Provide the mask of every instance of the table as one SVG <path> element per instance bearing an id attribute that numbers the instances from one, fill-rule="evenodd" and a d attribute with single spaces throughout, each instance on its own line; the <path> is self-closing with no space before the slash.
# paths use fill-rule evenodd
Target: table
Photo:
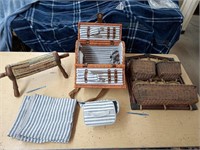
<path id="1" fill-rule="evenodd" d="M 70 52 L 70 56 L 62 60 L 62 64 L 69 76 L 68 80 L 64 78 L 58 67 L 53 68 L 22 79 L 17 80 L 19 88 L 19 91 L 24 94 L 18 98 L 14 97 L 12 84 L 11 80 L 7 77 L 0 79 L 0 149 L 45 149 L 53 149 L 92 148 L 116 148 L 161 147 L 177 147 L 200 146 L 200 126 L 199 122 L 200 118 L 200 111 L 198 110 L 193 111 L 183 110 L 175 111 L 177 110 L 135 110 L 132 112 L 146 113 L 150 116 L 144 116 L 131 114 L 127 114 L 127 112 L 132 111 L 130 107 L 129 97 L 127 89 L 110 89 L 108 93 L 103 97 L 107 99 L 117 99 L 120 103 L 120 110 L 115 124 L 110 126 L 93 127 L 89 127 L 84 124 L 83 117 L 83 113 L 81 108 L 78 116 L 75 130 L 73 132 L 70 142 L 65 144 L 57 143 L 52 143 L 38 144 L 22 142 L 7 136 L 15 120 L 24 96 L 27 95 L 38 94 L 42 94 L 54 97 L 69 97 L 68 94 L 74 87 L 74 68 L 75 54 Z M 4 68 L 6 65 L 44 54 L 45 53 L 21 52 L 0 52 L 0 72 L 4 72 Z M 81 89 L 80 93 L 76 96 L 78 100 L 84 100 L 96 96 L 100 89 Z M 183 67 L 182 66 L 183 78 L 187 84 L 192 84 Z M 46 87 L 31 93 L 27 93 L 27 91 L 43 86 L 47 86 Z M 172 57 L 176 60 L 179 60 L 175 55 L 169 54 L 164 57 Z M 199 102 L 197 105 L 200 108 Z"/>

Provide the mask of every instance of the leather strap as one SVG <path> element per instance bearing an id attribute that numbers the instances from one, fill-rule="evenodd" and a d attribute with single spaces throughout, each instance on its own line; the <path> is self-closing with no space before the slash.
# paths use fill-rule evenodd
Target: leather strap
<path id="1" fill-rule="evenodd" d="M 87 29 L 87 38 L 91 37 L 90 36 L 90 26 L 88 26 Z"/>
<path id="2" fill-rule="evenodd" d="M 116 29 L 117 28 L 113 27 L 113 39 L 115 39 L 116 35 Z"/>
<path id="3" fill-rule="evenodd" d="M 90 101 L 94 101 L 104 96 L 108 91 L 108 89 L 102 89 L 96 97 L 88 99 L 87 101 L 86 99 L 86 102 Z"/>
<path id="4" fill-rule="evenodd" d="M 87 79 L 88 71 L 89 70 L 85 69 L 84 77 L 85 83 L 87 83 Z"/>
<path id="5" fill-rule="evenodd" d="M 74 125 L 72 126 L 74 126 L 72 130 L 72 134 L 73 132 L 72 136 L 76 135 L 75 134 L 77 124 L 78 118 L 80 111 L 80 105 L 77 105 L 76 110 L 74 116 Z M 86 102 L 89 101 L 93 101 L 98 99 L 102 97 L 107 93 L 108 89 L 102 89 L 99 93 L 95 98 L 93 98 L 86 100 Z M 69 94 L 69 96 L 73 99 L 74 99 L 76 94 L 80 91 L 81 88 L 76 88 L 72 90 Z"/>
<path id="6" fill-rule="evenodd" d="M 69 94 L 70 98 L 74 99 L 76 94 L 79 92 L 80 88 L 76 88 L 72 90 Z"/>
<path id="7" fill-rule="evenodd" d="M 117 71 L 115 68 L 114 75 L 114 80 L 116 84 L 118 80 L 118 76 Z"/>
<path id="8" fill-rule="evenodd" d="M 84 102 L 93 101 L 94 101 L 104 96 L 108 91 L 108 89 L 102 89 L 96 97 L 92 98 L 89 99 Z M 70 98 L 74 99 L 76 94 L 80 91 L 81 88 L 76 88 L 72 90 L 69 94 Z"/>
<path id="9" fill-rule="evenodd" d="M 108 83 L 112 82 L 111 81 L 111 71 L 112 70 L 108 69 Z"/>
<path id="10" fill-rule="evenodd" d="M 110 37 L 110 27 L 107 27 L 107 39 L 111 38 Z"/>

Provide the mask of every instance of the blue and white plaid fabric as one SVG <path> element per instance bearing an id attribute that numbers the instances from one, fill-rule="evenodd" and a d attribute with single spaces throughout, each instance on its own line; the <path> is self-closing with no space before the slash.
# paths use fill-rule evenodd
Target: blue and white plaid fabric
<path id="1" fill-rule="evenodd" d="M 60 142 L 64 143 L 69 142 L 71 134 L 71 130 L 73 125 L 73 116 L 77 102 L 77 101 L 73 99 L 63 98 L 54 98 L 46 96 L 40 95 L 34 95 L 32 96 L 25 96 L 24 100 L 21 107 L 20 111 L 14 124 L 11 130 L 8 135 L 9 136 L 23 141 L 30 142 L 38 143 L 51 142 Z"/>
<path id="2" fill-rule="evenodd" d="M 33 3 L 39 0 L 22 0 L 18 1 L 14 0 L 0 0 L 0 51 L 6 51 L 11 50 L 12 46 L 12 32 L 10 28 L 10 25 L 13 20 L 17 15 L 26 10 L 30 8 L 32 3 Z"/>
<path id="3" fill-rule="evenodd" d="M 135 53 L 168 53 L 171 48 L 179 38 L 181 30 L 181 25 L 183 20 L 183 16 L 178 8 L 171 8 L 153 9 L 149 6 L 148 1 L 134 0 L 121 0 L 117 1 L 68 1 L 64 2 L 56 1 L 41 1 L 33 4 L 31 8 L 24 12 L 19 14 L 12 22 L 11 26 L 19 38 L 27 45 L 35 51 L 43 51 L 47 52 L 56 50 L 57 51 L 74 51 L 75 47 L 75 42 L 77 39 L 77 22 L 96 22 L 96 14 L 100 12 L 104 14 L 104 18 L 103 19 L 105 23 L 122 23 L 123 27 L 123 35 L 122 40 L 125 41 L 126 47 L 126 52 Z"/>

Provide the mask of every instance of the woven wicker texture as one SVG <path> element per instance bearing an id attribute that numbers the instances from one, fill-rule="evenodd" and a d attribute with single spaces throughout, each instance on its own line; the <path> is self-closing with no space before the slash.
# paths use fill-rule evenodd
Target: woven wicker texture
<path id="1" fill-rule="evenodd" d="M 16 79 L 19 79 L 42 71 L 56 66 L 57 64 L 53 55 L 54 54 L 44 54 L 46 55 L 39 56 L 35 58 L 26 60 L 21 62 L 15 63 L 17 64 L 12 64 L 11 67 L 13 73 Z"/>
<path id="2" fill-rule="evenodd" d="M 162 79 L 167 81 L 171 80 L 175 80 L 179 78 L 181 75 L 181 66 L 180 62 L 158 62 L 156 66 L 157 69 L 157 73 L 158 77 Z"/>
<path id="3" fill-rule="evenodd" d="M 147 80 L 151 79 L 156 75 L 155 62 L 150 60 L 142 60 L 138 59 L 136 60 L 132 60 L 130 64 L 130 70 L 132 75 L 132 79 L 135 80 Z"/>
<path id="4" fill-rule="evenodd" d="M 198 102 L 197 91 L 196 87 L 192 85 L 181 85 L 161 84 L 146 84 L 136 83 L 138 84 L 134 84 L 132 89 L 133 91 L 134 96 L 137 101 L 138 104 L 141 105 L 182 105 L 180 104 L 186 105 L 190 105 L 194 104 Z"/>

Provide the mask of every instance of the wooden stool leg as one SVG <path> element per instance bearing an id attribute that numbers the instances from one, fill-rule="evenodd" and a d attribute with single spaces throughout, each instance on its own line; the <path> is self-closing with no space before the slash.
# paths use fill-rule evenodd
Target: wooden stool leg
<path id="1" fill-rule="evenodd" d="M 13 85 L 14 95 L 15 97 L 19 97 L 20 95 L 18 88 L 18 86 L 15 78 L 13 81 L 12 79 Z"/>
<path id="2" fill-rule="evenodd" d="M 59 56 L 57 52 L 53 51 L 55 52 L 52 53 L 54 57 L 57 64 L 57 65 L 61 71 L 64 77 L 67 78 L 68 78 L 68 75 L 65 71 L 61 64 L 61 60 L 59 60 L 65 57 L 69 56 L 69 54 L 64 54 L 63 56 Z"/>
<path id="3" fill-rule="evenodd" d="M 18 86 L 16 80 L 16 79 L 13 73 L 10 65 L 9 65 L 5 67 L 6 73 L 6 74 L 10 79 L 13 83 L 14 96 L 17 97 L 21 96 L 20 95 L 18 88 Z"/>
<path id="4" fill-rule="evenodd" d="M 60 70 L 65 78 L 68 78 L 68 75 L 65 71 L 61 64 L 57 64 Z"/>

